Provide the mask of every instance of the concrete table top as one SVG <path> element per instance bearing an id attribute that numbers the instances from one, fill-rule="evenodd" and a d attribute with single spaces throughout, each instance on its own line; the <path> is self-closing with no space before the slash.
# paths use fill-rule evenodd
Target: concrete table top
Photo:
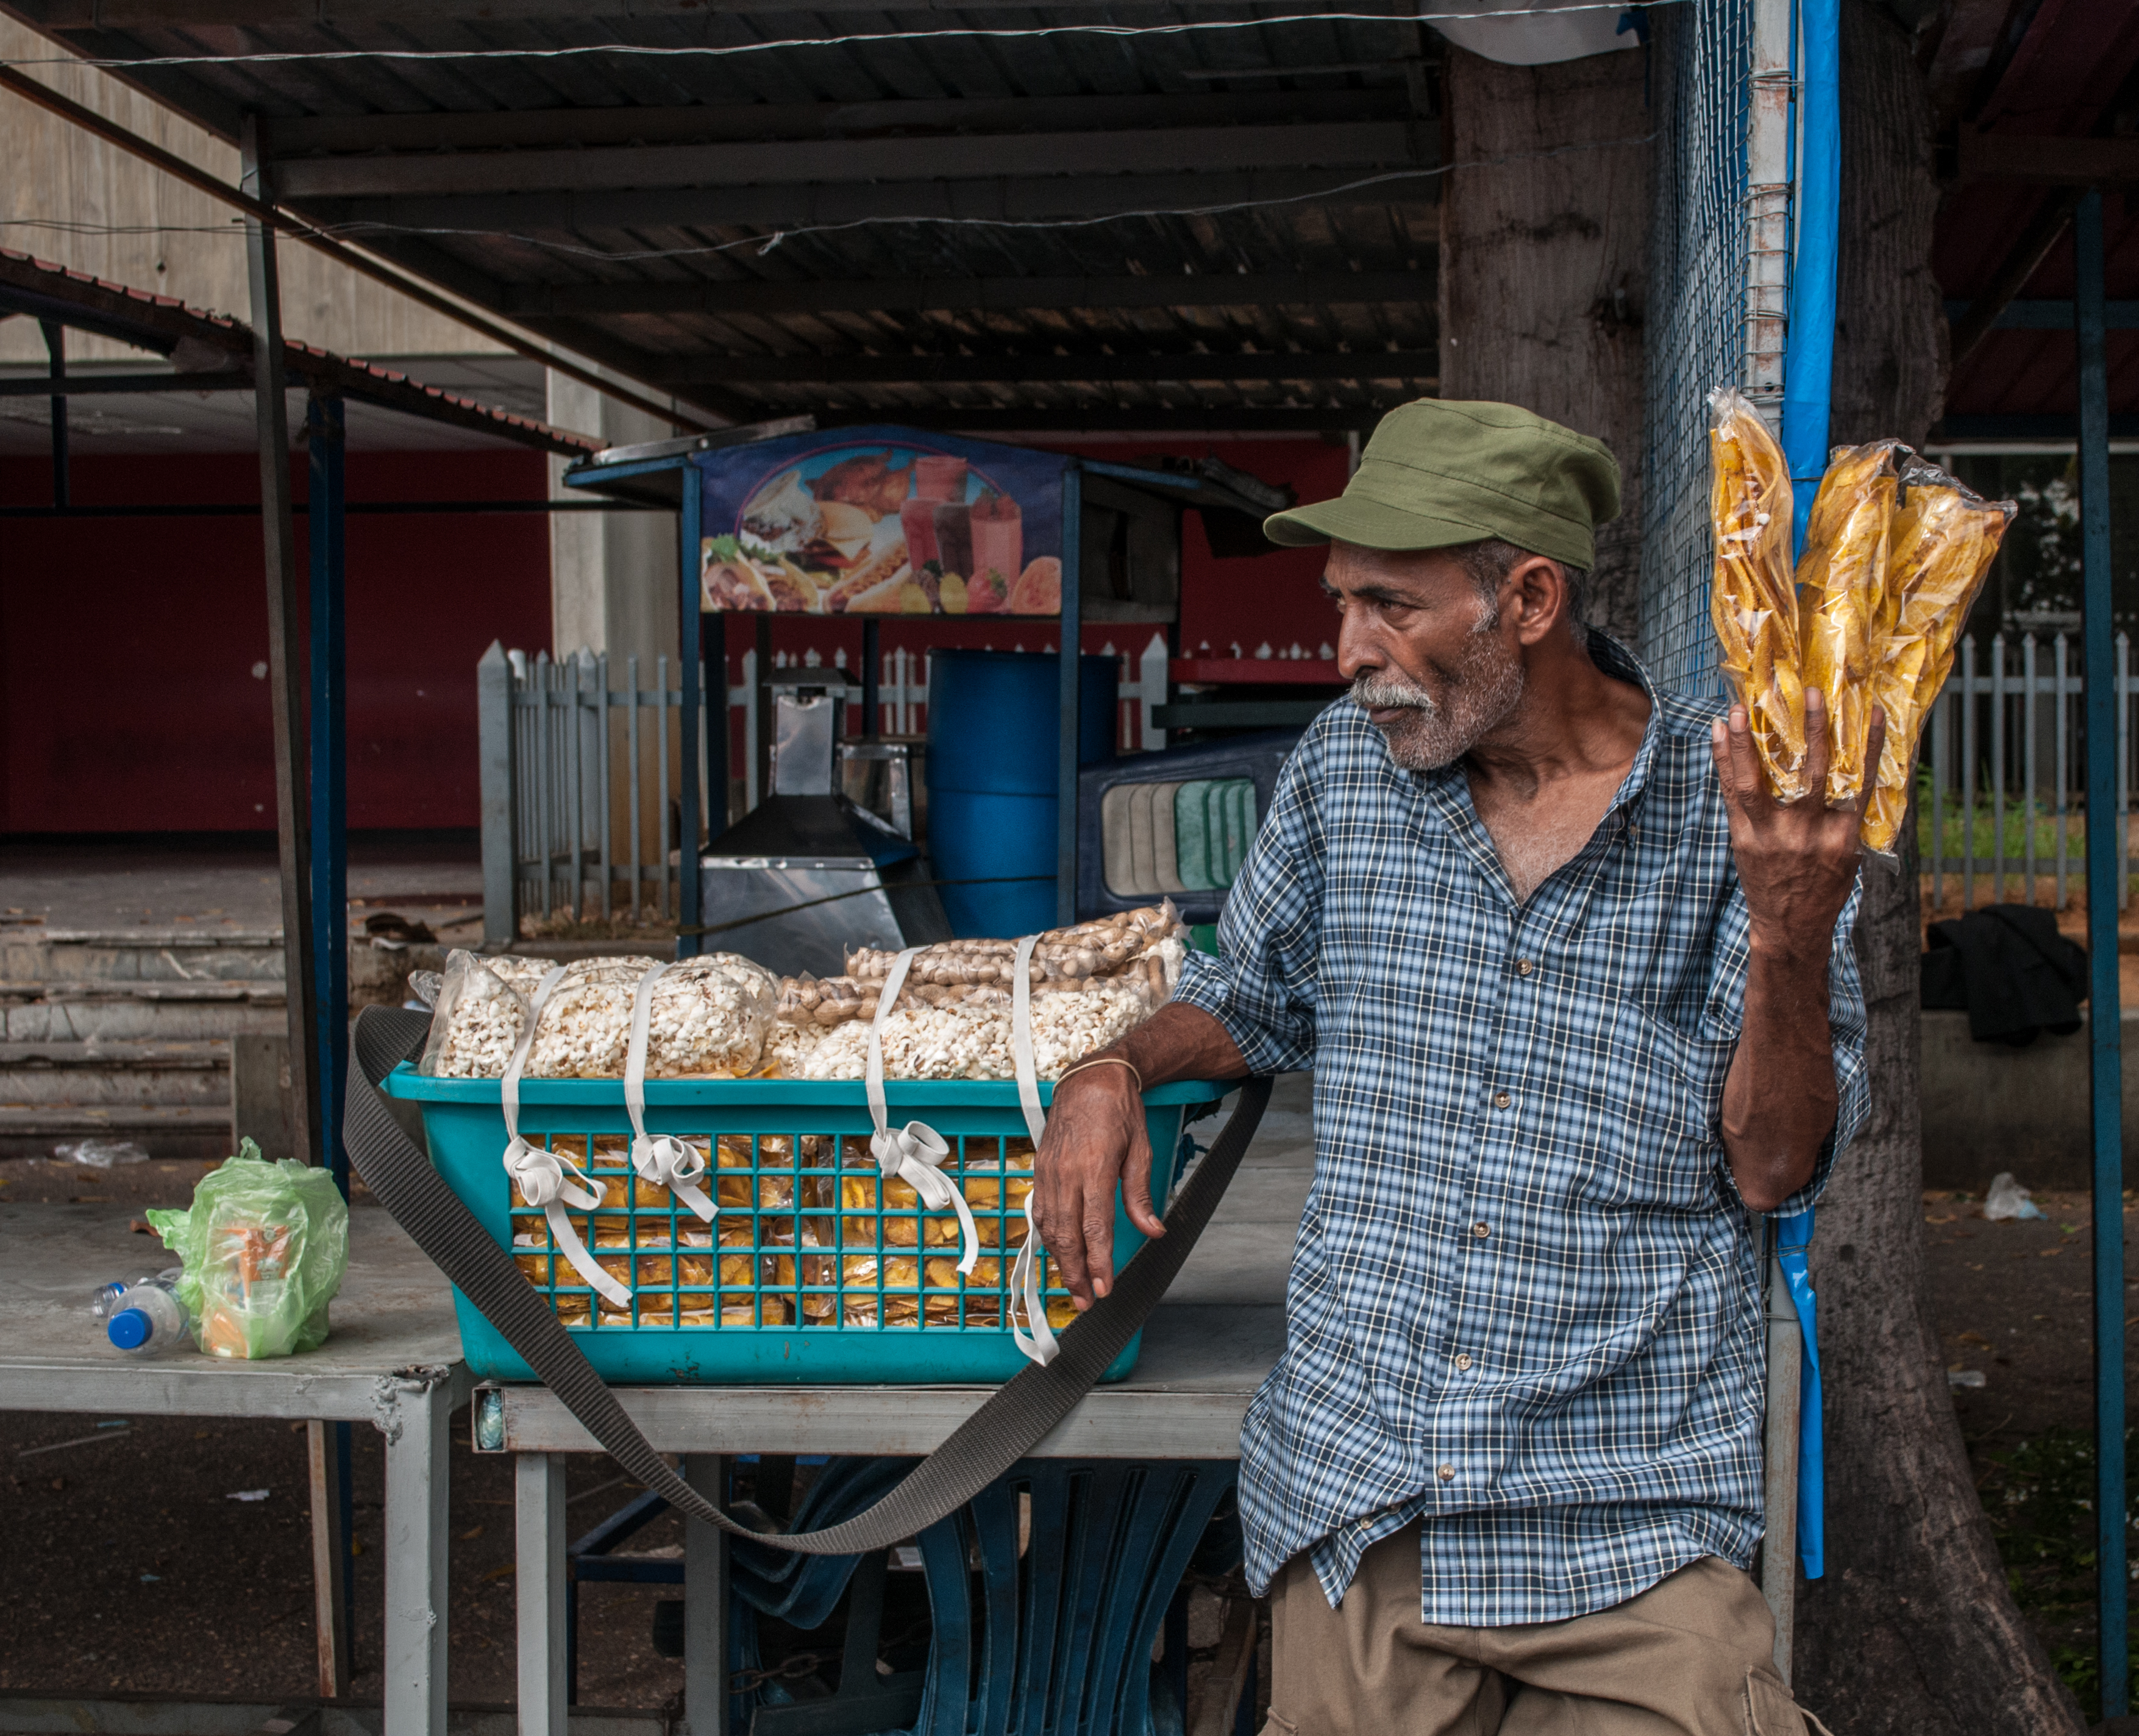
<path id="1" fill-rule="evenodd" d="M 156 1236 L 129 1230 L 140 1209 L 101 1204 L 0 1205 L 0 1409 L 365 1421 L 385 1425 L 396 1396 L 410 1382 L 447 1386 L 458 1400 L 467 1387 L 449 1285 L 384 1211 L 361 1205 L 352 1213 L 350 1263 L 344 1286 L 330 1307 L 331 1336 L 317 1352 L 264 1362 L 229 1361 L 189 1352 L 137 1360 L 110 1347 L 86 1308 L 94 1287 L 176 1264 Z"/>

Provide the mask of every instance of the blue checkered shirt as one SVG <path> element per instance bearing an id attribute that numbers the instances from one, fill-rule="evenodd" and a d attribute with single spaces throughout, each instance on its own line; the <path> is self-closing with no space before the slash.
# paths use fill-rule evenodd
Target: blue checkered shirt
<path id="1" fill-rule="evenodd" d="M 1313 1067 L 1315 1165 L 1287 1288 L 1287 1347 L 1244 1421 L 1241 1489 L 1250 1585 L 1260 1594 L 1286 1558 L 1305 1549 L 1334 1606 L 1373 1542 L 1420 1519 L 1425 1621 L 1490 1626 L 1570 1618 L 1620 1603 L 1706 1554 L 1746 1565 L 1762 1529 L 1763 1314 L 1759 1253 L 1719 1135 L 1722 1092 L 1742 1020 L 1749 929 L 1708 740 L 1715 706 L 1659 695 L 1629 653 L 1596 635 L 1599 664 L 1648 692 L 1652 710 L 1632 769 L 1588 844 L 1520 903 L 1457 769 L 1417 775 L 1397 768 L 1367 714 L 1345 699 L 1324 712 L 1296 750 L 1224 912 L 1218 958 L 1193 953 L 1178 998 L 1216 1016 L 1257 1073 Z M 1808 1206 L 1867 1114 L 1863 1003 L 1851 942 L 1854 894 L 1833 939 L 1830 1014 L 1841 1113 L 1811 1184 L 1783 1209 Z"/>

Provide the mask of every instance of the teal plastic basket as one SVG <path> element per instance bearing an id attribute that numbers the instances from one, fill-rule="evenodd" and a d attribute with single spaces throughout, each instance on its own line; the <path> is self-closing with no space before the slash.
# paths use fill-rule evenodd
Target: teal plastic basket
<path id="1" fill-rule="evenodd" d="M 885 1090 L 892 1125 L 924 1121 L 950 1145 L 942 1174 L 965 1194 L 982 1244 L 974 1272 L 959 1275 L 960 1229 L 954 1210 L 928 1210 L 902 1182 L 884 1181 L 869 1150 L 873 1122 L 862 1083 L 786 1080 L 649 1080 L 647 1132 L 678 1135 L 719 1153 L 701 1185 L 720 1207 L 710 1227 L 667 1191 L 639 1181 L 629 1168 L 630 1122 L 619 1080 L 524 1080 L 521 1085 L 521 1135 L 569 1157 L 605 1196 L 600 1207 L 566 1214 L 601 1267 L 633 1291 L 628 1309 L 600 1298 L 550 1240 L 543 1212 L 522 1205 L 501 1161 L 507 1142 L 498 1081 L 423 1077 L 404 1063 L 386 1081 L 389 1095 L 420 1106 L 432 1162 L 555 1308 L 597 1372 L 613 1384 L 943 1385 L 1001 1382 L 1027 1365 L 1011 1332 L 1011 1264 L 1026 1235 L 1023 1202 L 1031 1176 L 1031 1146 L 1014 1082 L 888 1082 Z M 1230 1086 L 1182 1082 L 1145 1093 L 1155 1203 L 1163 1210 L 1187 1109 L 1216 1101 Z M 467 1367 L 482 1378 L 528 1381 L 533 1372 L 457 1289 L 455 1299 Z M 1117 1201 L 1114 1255 L 1118 1270 L 1144 1242 Z M 1043 1258 L 1040 1282 L 1058 1326 L 1069 1295 Z M 1103 1377 L 1118 1381 L 1135 1365 L 1140 1334 Z"/>

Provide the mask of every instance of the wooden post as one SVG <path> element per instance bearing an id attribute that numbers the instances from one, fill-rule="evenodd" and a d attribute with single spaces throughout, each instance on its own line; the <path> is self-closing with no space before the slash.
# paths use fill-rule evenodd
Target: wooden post
<path id="1" fill-rule="evenodd" d="M 251 314 L 255 339 L 254 371 L 257 438 L 260 467 L 280 875 L 291 1090 L 290 1122 L 296 1147 L 306 1160 L 317 1164 L 323 1158 L 318 1054 L 313 1040 L 316 1014 L 307 794 L 300 770 L 306 762 L 302 647 L 299 640 L 283 349 L 274 231 L 250 217 L 246 220 Z M 240 131 L 242 190 L 262 201 L 272 198 L 262 170 L 257 116 L 247 115 Z"/>
<path id="2" fill-rule="evenodd" d="M 315 1420 L 306 1423 L 316 1611 L 317 1694 L 323 1699 L 340 1699 L 349 1694 L 351 1671 L 347 1577 L 344 1567 L 349 1555 L 340 1496 L 348 1425 Z"/>

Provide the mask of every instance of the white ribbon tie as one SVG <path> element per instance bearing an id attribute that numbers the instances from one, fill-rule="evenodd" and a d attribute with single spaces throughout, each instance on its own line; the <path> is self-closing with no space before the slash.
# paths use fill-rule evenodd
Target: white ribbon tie
<path id="1" fill-rule="evenodd" d="M 556 1152 L 531 1144 L 518 1130 L 520 1083 L 542 1009 L 566 969 L 558 965 L 545 976 L 528 1005 L 526 1024 L 501 1083 L 501 1102 L 509 1142 L 502 1158 L 504 1168 L 527 1205 L 542 1207 L 552 1241 L 574 1269 L 592 1288 L 619 1308 L 629 1308 L 631 1292 L 600 1268 L 578 1235 L 563 1207 L 567 1205 L 585 1211 L 602 1205 L 604 1197 L 577 1166 Z"/>
<path id="2" fill-rule="evenodd" d="M 875 1130 L 870 1148 L 884 1178 L 898 1177 L 913 1187 L 919 1198 L 932 1209 L 954 1208 L 961 1225 L 962 1255 L 957 1269 L 962 1275 L 971 1275 L 980 1252 L 977 1228 L 962 1191 L 942 1173 L 940 1166 L 948 1155 L 948 1143 L 932 1128 L 916 1120 L 895 1131 L 889 1127 L 883 1069 L 882 1030 L 919 948 L 909 948 L 899 952 L 881 990 L 869 1039 L 864 1083 Z"/>
<path id="3" fill-rule="evenodd" d="M 671 966 L 663 962 L 649 970 L 641 979 L 635 991 L 624 1079 L 626 1105 L 634 1132 L 630 1159 L 634 1173 L 649 1183 L 666 1187 L 702 1221 L 711 1225 L 717 1208 L 697 1183 L 708 1171 L 706 1155 L 676 1136 L 649 1134 L 645 1124 L 645 1076 L 649 1042 L 651 998 L 654 985 Z"/>
<path id="4" fill-rule="evenodd" d="M 1031 1034 L 1030 962 L 1039 936 L 1032 934 L 1020 940 L 1014 959 L 1012 1045 L 1021 1106 L 1035 1150 L 1035 1185 L 1025 1202 L 1026 1235 L 1012 1267 L 1010 1303 L 1012 1332 L 1017 1347 L 1030 1359 L 1045 1367 L 1059 1353 L 1059 1345 L 1046 1316 L 1044 1295 L 1039 1280 L 1038 1255 L 1044 1252 L 1032 1215 L 1032 1201 L 1037 1191 L 1037 1156 L 1046 1123 L 1040 1101 Z"/>

